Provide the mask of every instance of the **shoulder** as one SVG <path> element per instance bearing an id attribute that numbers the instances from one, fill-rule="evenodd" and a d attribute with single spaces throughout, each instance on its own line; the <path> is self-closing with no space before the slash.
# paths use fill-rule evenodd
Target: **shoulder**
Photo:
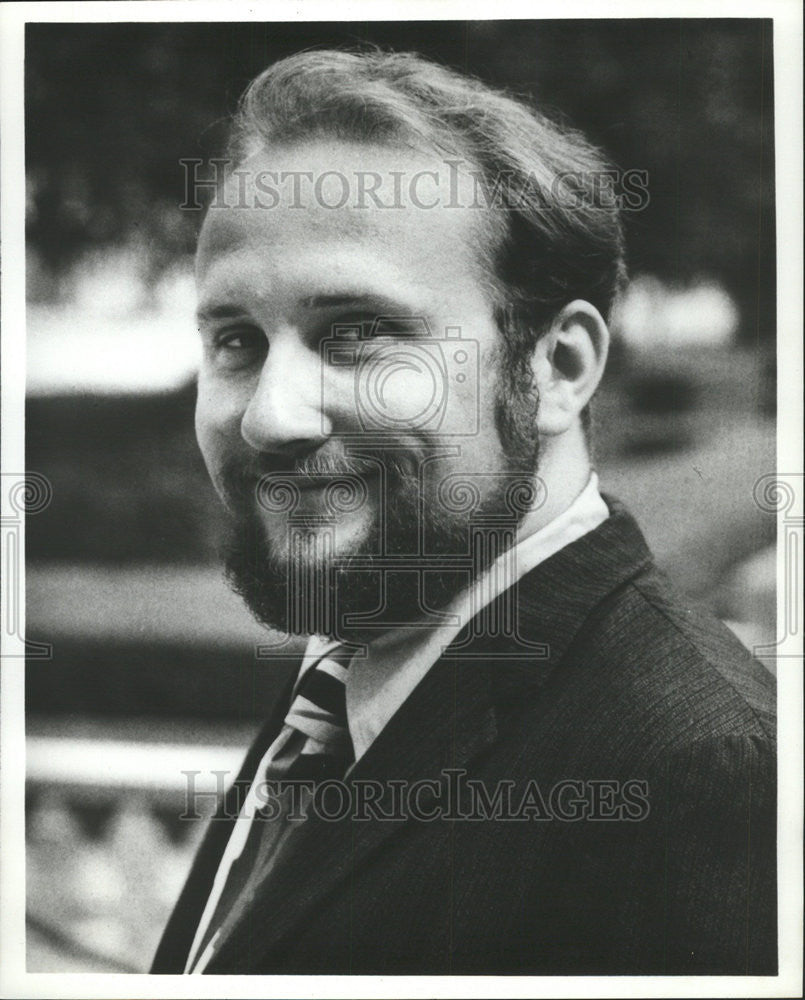
<path id="1" fill-rule="evenodd" d="M 754 658 L 724 624 L 677 592 L 658 570 L 635 520 L 615 499 L 605 498 L 611 514 L 598 528 L 565 547 L 521 579 L 517 589 L 517 640 L 507 640 L 515 657 L 525 641 L 543 653 L 524 655 L 517 666 L 508 668 L 492 646 L 505 650 L 505 639 L 489 640 L 492 684 L 498 704 L 520 739 L 552 757 L 608 766 L 643 767 L 702 741 L 752 738 L 773 756 L 776 694 L 774 676 Z"/>
<path id="2" fill-rule="evenodd" d="M 568 674 L 584 680 L 596 694 L 600 710 L 620 726 L 632 724 L 646 730 L 646 752 L 652 743 L 666 754 L 699 744 L 700 751 L 715 741 L 751 738 L 759 747 L 772 748 L 775 740 L 776 688 L 774 676 L 754 658 L 723 623 L 676 592 L 654 566 L 649 566 L 613 593 L 593 611 L 565 656 Z"/>

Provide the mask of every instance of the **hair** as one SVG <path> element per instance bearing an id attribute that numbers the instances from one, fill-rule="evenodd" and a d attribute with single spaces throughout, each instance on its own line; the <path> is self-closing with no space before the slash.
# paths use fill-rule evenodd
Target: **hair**
<path id="1" fill-rule="evenodd" d="M 605 186 L 610 166 L 605 157 L 578 132 L 552 121 L 526 102 L 415 54 L 375 50 L 322 50 L 301 52 L 273 64 L 253 80 L 241 98 L 234 125 L 231 154 L 239 162 L 266 145 L 322 137 L 386 144 L 405 142 L 467 160 L 486 191 L 494 194 L 488 221 L 489 243 L 482 250 L 493 291 L 496 320 L 502 332 L 502 370 L 512 393 L 518 401 L 531 382 L 529 363 L 536 341 L 562 307 L 577 297 L 591 302 L 606 319 L 625 277 L 623 230 L 615 200 Z M 503 422 L 514 426 L 524 420 L 503 412 Z M 582 415 L 585 431 L 589 426 L 589 409 Z"/>

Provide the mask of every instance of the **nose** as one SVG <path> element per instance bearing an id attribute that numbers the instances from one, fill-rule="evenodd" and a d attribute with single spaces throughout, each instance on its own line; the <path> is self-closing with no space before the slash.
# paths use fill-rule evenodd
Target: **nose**
<path id="1" fill-rule="evenodd" d="M 294 338 L 277 337 L 267 353 L 255 391 L 244 413 L 241 424 L 242 438 L 253 448 L 262 452 L 291 455 L 304 454 L 318 448 L 332 434 L 332 426 L 322 406 L 321 362 L 318 355 L 307 349 Z"/>

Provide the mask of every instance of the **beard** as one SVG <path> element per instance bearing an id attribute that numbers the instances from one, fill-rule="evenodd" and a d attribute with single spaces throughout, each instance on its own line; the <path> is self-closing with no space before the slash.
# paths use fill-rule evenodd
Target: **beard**
<path id="1" fill-rule="evenodd" d="M 453 472 L 436 483 L 429 457 L 438 455 L 439 445 L 423 436 L 420 449 L 361 444 L 355 455 L 322 453 L 291 462 L 262 455 L 251 464 L 227 463 L 220 478 L 233 516 L 224 556 L 228 582 L 261 624 L 286 635 L 320 634 L 349 643 L 362 643 L 397 625 L 440 625 L 439 613 L 500 555 L 515 544 L 517 528 L 535 500 L 538 446 L 534 419 L 538 398 L 518 395 L 519 428 L 512 421 L 512 394 L 505 409 L 499 405 L 495 413 L 504 453 L 504 468 L 489 478 Z M 342 515 L 369 498 L 369 480 L 384 484 L 377 494 L 378 505 L 362 538 L 341 553 L 333 551 L 340 503 Z M 331 516 L 289 514 L 300 487 L 326 482 L 324 497 Z M 281 517 L 284 503 L 287 528 L 282 544 L 269 538 L 260 508 Z"/>

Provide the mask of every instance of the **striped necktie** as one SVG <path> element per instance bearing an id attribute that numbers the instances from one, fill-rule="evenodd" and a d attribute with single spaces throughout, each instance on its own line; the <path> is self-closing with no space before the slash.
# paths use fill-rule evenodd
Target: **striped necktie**
<path id="1" fill-rule="evenodd" d="M 210 960 L 220 937 L 248 910 L 257 884 L 276 856 L 295 824 L 281 819 L 265 822 L 254 818 L 257 788 L 264 782 L 320 782 L 343 777 L 354 757 L 347 721 L 345 681 L 353 651 L 339 645 L 327 650 L 301 678 L 281 731 L 262 759 L 222 859 L 190 953 L 187 971 L 201 972 Z"/>
<path id="2" fill-rule="evenodd" d="M 304 735 L 296 757 L 282 775 L 284 780 L 320 780 L 342 777 L 354 757 L 347 721 L 345 684 L 352 651 L 341 645 L 325 653 L 303 677 L 285 720 L 286 730 Z"/>

